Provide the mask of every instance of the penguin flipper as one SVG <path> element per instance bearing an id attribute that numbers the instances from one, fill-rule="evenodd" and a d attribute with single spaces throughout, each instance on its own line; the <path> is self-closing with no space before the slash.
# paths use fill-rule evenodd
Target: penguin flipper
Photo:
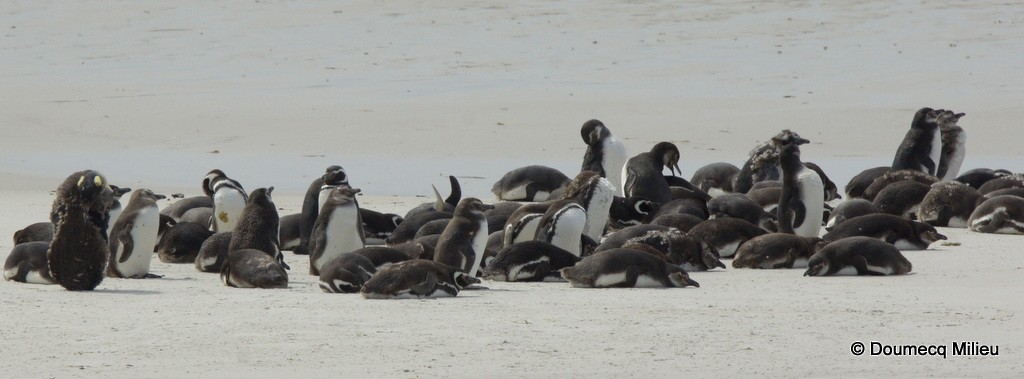
<path id="1" fill-rule="evenodd" d="M 873 271 L 872 271 L 867 268 L 867 261 L 865 257 L 859 255 L 851 258 L 851 264 L 857 271 L 858 275 L 883 276 L 885 274 Z"/>
<path id="2" fill-rule="evenodd" d="M 131 256 L 134 251 L 134 241 L 129 230 L 134 226 L 133 223 L 128 223 L 125 227 L 120 230 L 116 239 L 121 242 L 123 248 L 118 259 L 118 263 L 125 263 Z M 118 256 L 114 249 L 112 249 L 110 253 L 114 256 Z M 110 245 L 117 245 L 116 243 Z"/>
<path id="3" fill-rule="evenodd" d="M 795 201 L 790 203 L 790 207 L 793 212 L 793 220 L 792 227 L 796 228 L 797 227 L 802 226 L 805 220 L 806 212 L 805 204 L 801 201 Z"/>
<path id="4" fill-rule="evenodd" d="M 624 179 L 625 181 L 623 187 L 624 191 L 623 196 L 628 197 L 632 196 L 637 183 L 638 174 L 636 170 L 629 166 L 627 161 L 627 165 L 625 171 L 626 174 Z"/>
<path id="5" fill-rule="evenodd" d="M 428 272 L 426 277 L 423 282 L 416 284 L 412 285 L 410 289 L 412 293 L 418 296 L 425 296 L 429 295 L 434 292 L 437 284 L 437 279 L 436 275 L 432 272 Z"/>

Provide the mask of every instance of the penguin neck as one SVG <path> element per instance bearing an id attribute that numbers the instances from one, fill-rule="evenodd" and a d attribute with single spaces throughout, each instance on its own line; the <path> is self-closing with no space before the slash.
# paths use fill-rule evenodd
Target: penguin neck
<path id="1" fill-rule="evenodd" d="M 783 171 L 783 182 L 791 182 L 792 184 L 796 184 L 796 176 L 804 167 L 801 161 L 799 147 L 795 145 L 785 145 L 781 150 L 779 158 L 780 165 Z"/>

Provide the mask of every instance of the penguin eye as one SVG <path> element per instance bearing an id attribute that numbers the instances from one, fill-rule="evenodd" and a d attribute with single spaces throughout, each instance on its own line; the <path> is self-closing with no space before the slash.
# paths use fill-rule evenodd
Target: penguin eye
<path id="1" fill-rule="evenodd" d="M 93 181 L 96 186 L 98 187 L 102 187 L 104 182 L 102 177 L 98 176 L 96 176 Z"/>
<path id="2" fill-rule="evenodd" d="M 84 183 L 85 181 L 85 176 L 81 176 L 78 181 L 77 184 L 77 186 L 81 187 Z"/>

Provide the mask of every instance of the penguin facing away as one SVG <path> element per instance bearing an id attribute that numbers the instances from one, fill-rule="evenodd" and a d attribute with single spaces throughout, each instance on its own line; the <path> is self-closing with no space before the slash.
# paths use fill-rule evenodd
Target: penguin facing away
<path id="1" fill-rule="evenodd" d="M 629 157 L 625 145 L 617 138 L 611 132 L 601 121 L 593 119 L 584 123 L 581 129 L 581 136 L 588 147 L 584 155 L 581 171 L 593 171 L 607 179 L 617 191 L 617 195 L 622 196 L 623 181 L 622 174 L 622 168 Z"/>
<path id="2" fill-rule="evenodd" d="M 940 160 L 942 147 L 941 135 L 937 121 L 937 112 L 931 108 L 924 107 L 915 113 L 911 126 L 897 150 L 892 166 L 893 170 L 900 170 L 907 169 L 919 171 L 931 175 L 936 175 Z"/>
<path id="3" fill-rule="evenodd" d="M 249 195 L 246 205 L 237 220 L 229 246 L 229 261 L 231 252 L 243 249 L 253 249 L 262 251 L 274 259 L 285 269 L 290 269 L 284 261 L 279 245 L 279 216 L 271 195 L 274 187 L 258 188 Z"/>
<path id="4" fill-rule="evenodd" d="M 159 208 L 156 201 L 165 197 L 146 189 L 140 189 L 133 193 L 127 205 L 111 229 L 108 247 L 109 253 L 107 275 L 111 277 L 124 278 L 150 278 L 161 277 L 149 273 L 150 264 L 155 250 L 160 224 L 160 217 Z"/>

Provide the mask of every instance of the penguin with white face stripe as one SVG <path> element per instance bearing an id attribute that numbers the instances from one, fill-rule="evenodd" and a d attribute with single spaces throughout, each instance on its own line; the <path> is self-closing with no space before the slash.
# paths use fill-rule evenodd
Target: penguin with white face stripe
<path id="1" fill-rule="evenodd" d="M 207 174 L 203 181 L 202 186 L 204 193 L 212 198 L 214 215 L 209 230 L 216 232 L 222 232 L 233 231 L 245 207 L 248 197 L 240 183 L 226 176 L 224 172 L 218 169 L 214 169 Z"/>
<path id="2" fill-rule="evenodd" d="M 581 256 L 581 239 L 587 217 L 586 210 L 573 199 L 568 199 L 554 203 L 540 219 L 534 240 L 544 242 L 548 242 L 577 256 Z"/>
<path id="3" fill-rule="evenodd" d="M 581 129 L 581 136 L 588 147 L 584 156 L 582 167 L 582 171 L 594 171 L 609 181 L 616 190 L 618 196 L 622 196 L 622 187 L 623 183 L 622 168 L 629 157 L 625 145 L 617 138 L 611 132 L 601 121 L 593 119 L 584 123 Z"/>
<path id="4" fill-rule="evenodd" d="M 978 206 L 971 215 L 968 221 L 969 228 L 974 231 L 984 233 L 1015 234 L 1024 234 L 1024 198 L 1011 195 L 1001 195 L 987 199 Z"/>
<path id="5" fill-rule="evenodd" d="M 165 197 L 146 189 L 140 189 L 133 193 L 126 207 L 110 230 L 109 245 L 109 253 L 107 275 L 111 277 L 124 278 L 150 278 L 161 277 L 149 273 L 150 265 L 157 241 L 160 222 L 159 208 L 156 201 Z"/>

